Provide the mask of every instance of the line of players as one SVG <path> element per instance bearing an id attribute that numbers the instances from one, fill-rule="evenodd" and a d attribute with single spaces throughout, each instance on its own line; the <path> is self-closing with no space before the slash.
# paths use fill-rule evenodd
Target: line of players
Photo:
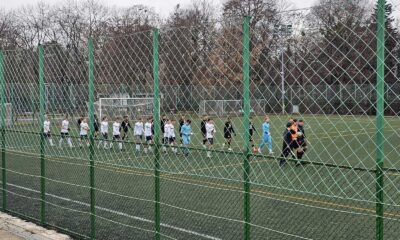
<path id="1" fill-rule="evenodd" d="M 150 145 L 153 143 L 154 127 L 153 120 L 150 116 L 144 124 L 142 118 L 135 122 L 134 127 L 131 126 L 128 116 L 121 117 L 116 117 L 112 125 L 112 141 L 108 141 L 109 122 L 107 117 L 103 117 L 100 123 L 96 115 L 93 128 L 96 139 L 101 132 L 101 137 L 97 146 L 98 148 L 111 149 L 115 141 L 118 145 L 118 149 L 122 150 L 123 146 L 121 141 L 127 140 L 129 129 L 133 130 L 133 134 L 135 139 L 138 143 L 142 141 L 144 135 L 147 145 L 144 149 L 145 153 L 152 150 Z M 285 130 L 283 134 L 283 144 L 281 157 L 285 158 L 290 154 L 296 159 L 301 160 L 307 148 L 307 143 L 304 128 L 304 121 L 290 118 L 288 122 Z M 262 126 L 262 140 L 257 149 L 254 144 L 253 135 L 257 131 L 250 117 L 249 126 L 249 139 L 254 153 L 261 153 L 263 147 L 267 145 L 270 154 L 273 154 L 272 145 L 272 137 L 270 131 L 270 120 L 268 116 L 265 116 Z M 175 128 L 176 121 L 173 119 L 169 119 L 164 115 L 160 121 L 162 136 L 163 151 L 167 150 L 166 145 L 172 146 L 172 152 L 178 153 L 178 149 L 173 147 L 176 143 Z M 216 131 L 214 121 L 206 115 L 203 115 L 200 127 L 203 138 L 203 147 L 212 150 L 214 143 L 214 138 Z M 188 156 L 189 153 L 190 136 L 193 134 L 191 127 L 191 120 L 187 119 L 182 115 L 179 121 L 179 133 L 181 146 L 185 146 L 183 153 Z M 89 146 L 88 134 L 90 130 L 87 118 L 83 116 L 78 119 L 77 124 L 80 134 L 78 144 L 81 148 L 85 144 Z M 231 147 L 232 137 L 237 135 L 229 117 L 224 125 L 224 135 L 225 141 L 222 146 L 227 146 L 229 151 L 233 150 Z M 61 148 L 65 138 L 67 142 L 70 148 L 74 146 L 69 135 L 69 117 L 66 115 L 60 126 L 61 130 L 61 137 L 59 141 L 59 145 Z M 54 146 L 50 132 L 50 121 L 46 115 L 44 123 L 44 136 L 49 142 L 51 146 Z M 136 144 L 135 149 L 138 151 L 142 150 L 140 144 Z M 284 165 L 286 161 L 280 159 L 280 166 Z M 211 151 L 207 151 L 207 157 L 211 157 Z"/>

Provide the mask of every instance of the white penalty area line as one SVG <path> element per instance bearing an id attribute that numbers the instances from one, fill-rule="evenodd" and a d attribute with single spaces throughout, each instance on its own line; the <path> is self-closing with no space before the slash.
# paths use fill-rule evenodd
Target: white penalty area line
<path id="1" fill-rule="evenodd" d="M 222 240 L 222 239 L 190 230 L 179 227 L 178 227 L 163 223 L 159 224 L 163 227 L 169 228 L 175 230 L 193 235 L 205 238 L 205 239 L 218 240 Z M 132 219 L 148 223 L 154 223 L 154 221 L 145 218 L 134 216 L 121 212 L 101 207 L 96 207 L 96 209 L 104 211 L 122 216 Z M 67 198 L 47 193 L 45 194 L 48 196 L 53 197 L 61 200 L 70 202 L 78 204 L 85 206 L 90 206 L 90 204 Z M 22 189 L 28 191 L 34 192 L 36 193 L 40 193 L 40 191 L 35 190 L 21 186 L 13 184 L 7 184 L 7 185 Z"/>

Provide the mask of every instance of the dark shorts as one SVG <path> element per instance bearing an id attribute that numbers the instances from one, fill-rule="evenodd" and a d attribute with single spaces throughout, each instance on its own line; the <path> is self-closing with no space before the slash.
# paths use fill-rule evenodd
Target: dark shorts
<path id="1" fill-rule="evenodd" d="M 146 136 L 145 138 L 146 142 L 148 142 L 152 141 L 152 136 Z"/>
<path id="2" fill-rule="evenodd" d="M 168 139 L 169 143 L 173 143 L 177 140 L 176 139 L 175 137 L 171 137 Z"/>
<path id="3" fill-rule="evenodd" d="M 108 140 L 108 133 L 102 133 L 102 138 L 106 140 Z"/>
<path id="4" fill-rule="evenodd" d="M 230 134 L 224 134 L 224 138 L 227 139 L 231 139 L 232 137 L 232 135 Z"/>
<path id="5" fill-rule="evenodd" d="M 80 135 L 80 139 L 83 140 L 88 139 L 88 135 Z"/>
<path id="6" fill-rule="evenodd" d="M 113 140 L 117 140 L 120 139 L 120 135 L 113 135 Z"/>
<path id="7" fill-rule="evenodd" d="M 43 133 L 44 138 L 46 139 L 51 137 L 51 133 L 49 132 L 47 133 Z"/>
<path id="8" fill-rule="evenodd" d="M 69 136 L 69 133 L 68 132 L 64 133 L 66 132 L 61 132 L 61 138 L 63 139 Z"/>
<path id="9" fill-rule="evenodd" d="M 206 137 L 206 133 L 202 132 L 203 139 L 208 139 Z"/>
<path id="10" fill-rule="evenodd" d="M 163 141 L 164 144 L 169 144 L 169 138 L 168 137 L 164 137 L 163 139 L 164 143 Z"/>
<path id="11" fill-rule="evenodd" d="M 253 136 L 251 134 L 249 137 L 249 141 L 252 142 L 253 140 Z"/>
<path id="12" fill-rule="evenodd" d="M 297 140 L 291 142 L 290 147 L 291 149 L 295 149 L 299 148 L 299 144 Z"/>
<path id="13" fill-rule="evenodd" d="M 207 140 L 210 145 L 213 145 L 214 139 L 212 138 L 208 138 Z"/>

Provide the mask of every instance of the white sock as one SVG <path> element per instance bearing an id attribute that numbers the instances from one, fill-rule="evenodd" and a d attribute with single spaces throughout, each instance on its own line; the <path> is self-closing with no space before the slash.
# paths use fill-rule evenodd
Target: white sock
<path id="1" fill-rule="evenodd" d="M 211 152 L 207 151 L 207 157 L 211 157 Z"/>
<path id="2" fill-rule="evenodd" d="M 109 146 L 110 150 L 113 146 L 113 143 L 111 142 Z"/>
<path id="3" fill-rule="evenodd" d="M 59 145 L 61 148 L 63 140 L 62 137 L 59 141 Z"/>
<path id="4" fill-rule="evenodd" d="M 152 151 L 152 147 L 150 146 L 148 147 L 149 151 Z"/>
<path id="5" fill-rule="evenodd" d="M 101 146 L 103 141 L 101 139 L 98 144 L 98 148 L 99 147 Z"/>
<path id="6" fill-rule="evenodd" d="M 148 149 L 146 148 L 144 148 L 144 153 L 148 154 L 146 153 L 148 153 Z"/>
<path id="7" fill-rule="evenodd" d="M 117 144 L 119 145 L 119 149 L 122 150 L 122 143 Z"/>
<path id="8" fill-rule="evenodd" d="M 139 151 L 140 151 L 140 145 L 136 144 L 136 150 Z"/>
<path id="9" fill-rule="evenodd" d="M 71 138 L 68 138 L 67 141 L 69 146 L 72 147 L 73 146 L 72 143 Z"/>
<path id="10" fill-rule="evenodd" d="M 52 147 L 54 145 L 52 139 L 49 139 L 49 142 Z"/>

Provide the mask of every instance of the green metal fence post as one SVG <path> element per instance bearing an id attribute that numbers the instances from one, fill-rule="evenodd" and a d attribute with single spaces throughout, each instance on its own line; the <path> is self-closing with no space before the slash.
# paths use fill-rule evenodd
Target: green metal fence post
<path id="1" fill-rule="evenodd" d="M 15 101 L 14 97 L 15 99 L 14 90 L 14 84 L 15 83 L 11 82 L 10 90 L 11 106 L 12 110 L 11 108 L 11 126 L 14 126 L 14 122 L 15 110 Z"/>
<path id="2" fill-rule="evenodd" d="M 44 147 L 45 141 L 44 134 L 45 108 L 45 93 L 44 70 L 44 59 L 43 46 L 40 45 L 39 48 L 39 100 L 40 104 L 39 109 L 40 117 L 39 115 L 40 122 L 39 120 L 40 128 L 39 126 L 40 131 L 39 136 L 40 134 L 40 151 L 41 159 L 40 157 L 41 179 L 41 223 L 43 226 L 46 222 L 45 215 L 45 206 L 46 208 L 45 199 L 46 195 L 45 182 L 45 145 Z"/>
<path id="3" fill-rule="evenodd" d="M 243 116 L 244 132 L 245 152 L 245 156 L 243 164 L 244 174 L 244 233 L 244 240 L 250 240 L 250 181 L 249 177 L 250 173 L 250 163 L 249 165 L 250 155 L 249 127 L 250 107 L 250 44 L 250 31 L 249 27 L 250 23 L 250 16 L 245 16 L 243 20 L 243 102 L 244 118 Z"/>
<path id="4" fill-rule="evenodd" d="M 7 190 L 6 165 L 6 158 L 5 153 L 6 149 L 5 142 L 5 120 L 6 116 L 5 103 L 5 86 L 4 65 L 4 56 L 2 51 L 0 51 L 0 85 L 1 107 L 1 130 L 2 158 L 2 209 L 5 210 L 7 209 L 7 193 L 6 188 Z"/>
<path id="5" fill-rule="evenodd" d="M 153 99 L 154 109 L 153 115 L 154 123 L 154 133 L 155 155 L 154 163 L 155 185 L 155 239 L 158 240 L 160 239 L 160 161 L 159 163 L 160 157 L 160 139 L 159 141 L 160 133 L 160 111 L 159 113 L 160 108 L 159 89 L 159 58 L 158 45 L 159 31 L 158 29 L 154 29 L 152 34 L 153 38 L 153 62 L 154 100 Z"/>
<path id="6" fill-rule="evenodd" d="M 385 49 L 385 0 L 378 0 L 378 5 L 377 12 L 378 10 L 377 33 L 377 85 L 376 89 L 377 93 L 377 105 L 376 126 L 377 130 L 376 134 L 376 147 L 377 145 L 376 154 L 376 240 L 383 240 L 384 230 L 383 222 L 384 212 L 384 208 L 383 204 L 384 200 L 384 174 L 383 170 L 384 164 L 384 112 L 384 89 L 385 79 L 384 81 L 385 55 L 384 53 Z"/>
<path id="7" fill-rule="evenodd" d="M 90 131 L 90 144 L 89 148 L 90 154 L 89 153 L 90 167 L 90 197 L 91 203 L 90 201 L 91 217 L 91 239 L 96 239 L 95 218 L 95 190 L 94 155 L 94 132 L 93 128 L 94 124 L 94 57 L 93 40 L 89 39 L 88 45 L 89 63 L 88 67 L 89 81 L 89 121 L 91 130 Z"/>

